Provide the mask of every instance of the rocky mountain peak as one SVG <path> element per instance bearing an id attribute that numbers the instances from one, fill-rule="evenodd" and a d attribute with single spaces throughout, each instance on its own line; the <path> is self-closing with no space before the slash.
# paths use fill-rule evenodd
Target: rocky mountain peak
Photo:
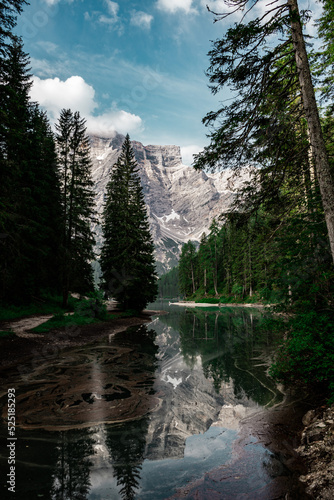
<path id="1" fill-rule="evenodd" d="M 143 162 L 149 162 L 153 165 L 157 166 L 161 168 L 164 167 L 169 168 L 178 165 L 182 163 L 181 151 L 179 146 L 165 146 L 153 145 L 143 146 L 140 142 L 134 141 L 132 142 L 137 162 L 140 164 Z"/>
<path id="2" fill-rule="evenodd" d="M 212 220 L 228 209 L 235 195 L 234 190 L 240 185 L 242 181 L 249 178 L 249 171 L 239 180 L 234 179 L 231 171 L 226 170 L 222 173 L 210 174 L 195 171 L 192 167 L 183 164 L 180 147 L 173 145 L 151 145 L 145 146 L 137 141 L 132 141 L 133 149 L 138 165 L 153 238 L 156 248 L 156 255 L 159 273 L 165 272 L 177 263 L 183 243 L 189 240 L 199 241 L 203 232 L 208 233 Z M 95 186 L 97 208 L 100 214 L 103 208 L 104 197 L 111 170 L 120 153 L 124 136 L 117 134 L 112 138 L 91 137 L 92 173 Z M 101 230 L 96 228 L 98 236 L 97 240 L 101 245 Z"/>

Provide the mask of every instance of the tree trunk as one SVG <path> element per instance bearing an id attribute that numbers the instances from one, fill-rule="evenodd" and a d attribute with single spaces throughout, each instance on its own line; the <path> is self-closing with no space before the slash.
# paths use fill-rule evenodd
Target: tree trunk
<path id="1" fill-rule="evenodd" d="M 213 278 L 214 283 L 214 287 L 215 295 L 217 298 L 219 295 L 217 287 L 217 278 L 214 274 L 214 280 Z"/>
<path id="2" fill-rule="evenodd" d="M 325 144 L 322 133 L 320 120 L 311 75 L 299 13 L 298 4 L 298 0 L 288 0 L 288 4 L 291 16 L 291 30 L 298 74 L 305 114 L 308 126 L 311 145 L 314 156 L 315 166 L 320 189 L 330 245 L 333 261 L 334 263 L 334 183 L 330 168 Z"/>
<path id="3" fill-rule="evenodd" d="M 193 294 L 195 294 L 196 290 L 195 285 L 194 272 L 193 268 L 193 264 L 191 262 L 191 276 L 192 282 Z"/>
<path id="4" fill-rule="evenodd" d="M 249 288 L 249 295 L 251 298 L 253 294 L 252 283 L 252 267 L 251 250 L 251 242 L 249 238 L 249 281 L 250 279 Z"/>

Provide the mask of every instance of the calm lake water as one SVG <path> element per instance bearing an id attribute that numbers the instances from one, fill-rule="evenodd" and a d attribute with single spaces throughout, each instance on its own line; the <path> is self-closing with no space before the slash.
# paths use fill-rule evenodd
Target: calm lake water
<path id="1" fill-rule="evenodd" d="M 271 342 L 269 338 L 260 339 L 255 329 L 261 320 L 260 311 L 246 308 L 194 309 L 166 305 L 169 314 L 154 316 L 150 324 L 130 329 L 125 333 L 107 336 L 104 340 L 92 345 L 65 350 L 26 366 L 23 375 L 14 370 L 8 376 L 8 386 L 16 388 L 16 407 L 18 426 L 16 432 L 16 496 L 8 493 L 4 478 L 8 471 L 7 429 L 2 419 L 1 434 L 1 498 L 91 500 L 128 499 L 153 500 L 179 498 L 235 499 L 268 498 L 266 487 L 278 475 L 288 474 L 275 456 L 249 436 L 247 450 L 242 457 L 236 457 L 235 447 L 240 421 L 267 407 L 280 402 L 282 397 L 266 374 L 266 360 L 270 354 Z M 0 400 L 3 408 L 7 401 L 7 386 Z"/>

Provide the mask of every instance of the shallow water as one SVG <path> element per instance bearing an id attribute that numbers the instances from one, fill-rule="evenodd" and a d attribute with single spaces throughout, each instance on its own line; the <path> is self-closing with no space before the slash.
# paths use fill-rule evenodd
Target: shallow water
<path id="1" fill-rule="evenodd" d="M 8 376 L 8 386 L 16 389 L 17 428 L 16 433 L 16 499 L 86 499 L 93 500 L 122 499 L 155 500 L 173 498 L 272 499 L 277 478 L 287 478 L 289 473 L 277 457 L 263 446 L 251 435 L 243 442 L 242 453 L 237 445 L 240 421 L 281 401 L 282 397 L 266 374 L 265 360 L 270 356 L 271 339 L 258 337 L 256 327 L 261 320 L 261 313 L 253 309 L 191 310 L 167 305 L 168 315 L 154 316 L 151 324 L 130 329 L 126 332 L 108 336 L 98 343 L 64 351 L 30 367 L 23 375 L 14 370 Z M 0 461 L 2 479 L 8 472 L 8 451 L 2 444 Z M 7 430 L 4 419 L 1 428 L 1 442 L 6 444 Z M 3 479 L 1 498 L 12 498 Z M 7 397 L 3 392 L 1 401 L 5 418 Z"/>

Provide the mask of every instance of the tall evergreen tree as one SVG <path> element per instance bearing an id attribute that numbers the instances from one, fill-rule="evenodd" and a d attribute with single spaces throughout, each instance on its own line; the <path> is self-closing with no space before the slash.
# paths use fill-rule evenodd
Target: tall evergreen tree
<path id="1" fill-rule="evenodd" d="M 146 207 L 137 165 L 129 136 L 127 135 L 122 146 L 122 151 L 112 170 L 110 180 L 107 186 L 106 201 L 103 214 L 103 230 L 104 242 L 101 253 L 101 267 L 106 290 L 116 298 L 122 308 L 129 309 L 142 310 L 147 304 L 155 299 L 157 295 L 157 279 L 153 254 L 154 248 L 149 226 Z"/>
<path id="2" fill-rule="evenodd" d="M 86 133 L 85 120 L 81 118 L 79 112 L 73 112 L 69 109 L 63 109 L 56 127 L 57 133 L 56 138 L 62 202 L 63 234 L 62 240 L 63 248 L 62 266 L 63 296 L 63 307 L 67 306 L 69 290 L 81 293 L 93 290 L 93 273 L 91 262 L 94 258 L 93 246 L 95 242 L 90 223 L 95 222 L 93 182 L 91 176 L 90 143 Z"/>
<path id="3" fill-rule="evenodd" d="M 181 292 L 186 296 L 196 293 L 197 285 L 196 281 L 198 262 L 196 251 L 196 247 L 194 243 L 190 240 L 183 245 L 180 257 L 179 264 L 179 287 Z"/>
<path id="4" fill-rule="evenodd" d="M 322 42 L 321 50 L 316 54 L 317 56 L 316 65 L 318 69 L 318 75 L 321 81 L 321 91 L 324 97 L 333 101 L 334 93 L 334 5 L 332 0 L 322 0 L 323 9 L 322 14 L 318 22 L 318 32 L 320 39 Z"/>
<path id="5" fill-rule="evenodd" d="M 4 164 L 4 159 L 6 156 L 6 148 L 4 140 L 4 136 L 8 130 L 7 122 L 8 118 L 8 110 L 7 106 L 8 100 L 8 80 L 10 72 L 8 70 L 8 60 L 9 52 L 12 48 L 13 44 L 17 43 L 17 38 L 12 31 L 16 24 L 17 13 L 18 14 L 22 13 L 22 6 L 27 3 L 25 0 L 5 0 L 0 3 L 0 166 L 1 168 L 0 173 L 2 183 L 5 171 Z"/>
<path id="6" fill-rule="evenodd" d="M 12 44 L 7 46 L 6 55 L 1 65 L 0 94 L 0 108 L 1 112 L 0 131 L 0 222 L 2 235 L 1 242 L 1 253 L 2 297 L 6 297 L 10 300 L 17 288 L 24 289 L 23 283 L 19 283 L 20 275 L 27 276 L 23 269 L 20 273 L 19 268 L 23 264 L 22 253 L 22 233 L 20 227 L 22 223 L 20 219 L 23 193 L 22 187 L 23 171 L 28 171 L 25 153 L 28 141 L 26 134 L 28 130 L 29 118 L 29 91 L 30 87 L 28 69 L 28 57 L 23 51 L 22 42 L 16 38 Z"/>
<path id="7" fill-rule="evenodd" d="M 16 24 L 17 15 L 21 13 L 23 6 L 27 4 L 26 0 L 2 0 L 0 4 L 0 61 L 6 54 L 6 52 L 10 43 L 15 37 L 13 33 L 13 29 Z"/>
<path id="8" fill-rule="evenodd" d="M 19 302 L 31 300 L 32 296 L 39 295 L 42 290 L 57 287 L 59 271 L 57 267 L 59 256 L 60 195 L 56 166 L 55 148 L 52 134 L 45 115 L 29 100 L 30 78 L 28 67 L 29 60 L 23 49 L 23 45 L 20 39 L 16 39 L 8 48 L 8 53 L 3 70 L 4 78 L 2 82 L 1 99 L 3 118 L 0 134 L 1 140 L 1 198 L 0 217 L 1 231 L 4 236 L 1 240 L 1 262 L 2 286 L 1 295 L 3 299 Z"/>
<path id="9" fill-rule="evenodd" d="M 43 290 L 47 290 L 57 293 L 61 293 L 61 262 L 62 244 L 60 236 L 62 232 L 62 214 L 60 184 L 58 173 L 56 147 L 52 130 L 45 113 L 40 110 L 37 105 L 31 105 L 31 129 L 29 135 L 29 145 L 27 153 L 31 165 L 30 172 L 30 179 L 32 208 L 31 217 L 37 222 L 35 232 L 31 244 L 34 257 L 34 266 L 36 270 L 39 287 Z"/>
<path id="10" fill-rule="evenodd" d="M 296 87 L 300 96 L 304 118 L 306 122 L 313 159 L 321 195 L 333 262 L 334 260 L 334 184 L 320 122 L 302 29 L 302 20 L 299 12 L 297 0 L 287 0 L 282 3 L 274 2 L 266 7 L 266 11 L 262 16 L 252 20 L 247 24 L 239 23 L 229 28 L 225 36 L 214 43 L 214 47 L 210 53 L 211 65 L 208 72 L 212 85 L 212 91 L 216 94 L 222 86 L 229 85 L 238 96 L 231 105 L 221 107 L 218 111 L 209 113 L 204 120 L 207 125 L 218 121 L 219 125 L 211 134 L 211 144 L 196 158 L 195 167 L 202 168 L 209 166 L 215 169 L 218 164 L 231 163 L 238 167 L 251 161 L 254 153 L 259 147 L 258 137 L 262 137 L 262 147 L 272 141 L 273 136 L 263 124 L 263 103 L 269 95 L 275 96 L 276 105 L 267 109 L 267 115 L 273 125 L 281 123 L 279 103 L 284 100 L 289 89 Z M 259 0 L 223 0 L 230 6 L 234 6 L 236 11 L 253 7 Z M 278 43 L 269 45 L 267 40 L 275 35 Z M 228 14 L 216 15 L 216 20 L 226 18 Z M 285 86 L 278 85 L 284 76 Z M 290 68 L 288 78 L 285 73 L 285 68 Z"/>

